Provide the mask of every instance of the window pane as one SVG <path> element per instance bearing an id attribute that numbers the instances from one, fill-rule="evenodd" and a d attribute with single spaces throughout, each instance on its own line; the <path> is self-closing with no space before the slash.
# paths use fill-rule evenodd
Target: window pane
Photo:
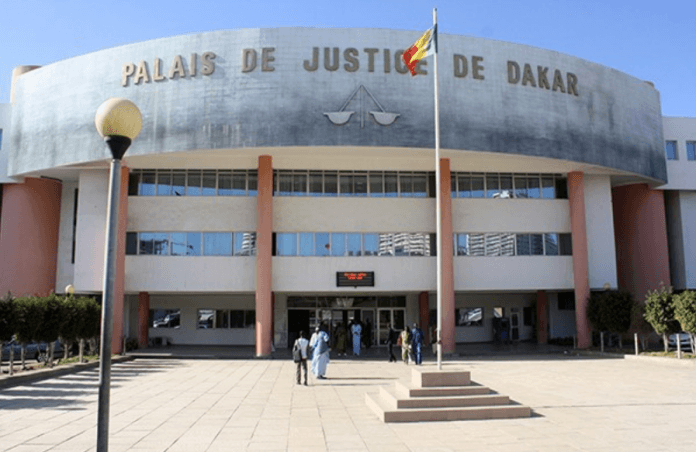
<path id="1" fill-rule="evenodd" d="M 128 196 L 138 196 L 138 189 L 140 185 L 140 179 L 141 175 L 139 171 L 134 170 L 129 173 L 129 181 Z"/>
<path id="2" fill-rule="evenodd" d="M 571 234 L 559 234 L 559 251 L 560 255 L 567 256 L 572 255 L 572 247 Z"/>
<path id="3" fill-rule="evenodd" d="M 527 193 L 529 198 L 537 199 L 541 197 L 540 190 L 540 180 L 538 176 L 527 176 Z"/>
<path id="4" fill-rule="evenodd" d="M 244 319 L 245 315 L 243 310 L 231 310 L 230 313 L 230 327 L 233 328 L 244 328 Z"/>
<path id="5" fill-rule="evenodd" d="M 323 176 L 321 172 L 310 172 L 309 177 L 309 193 L 312 195 L 323 195 Z"/>
<path id="6" fill-rule="evenodd" d="M 344 174 L 339 174 L 340 186 L 340 196 L 352 196 L 354 192 L 353 187 L 353 176 L 350 174 Z"/>
<path id="7" fill-rule="evenodd" d="M 218 196 L 230 196 L 234 194 L 232 187 L 232 175 L 231 171 L 220 171 L 218 174 L 218 190 L 217 192 Z"/>
<path id="8" fill-rule="evenodd" d="M 293 233 L 276 233 L 276 251 L 278 256 L 293 256 L 297 255 L 297 234 Z"/>
<path id="9" fill-rule="evenodd" d="M 171 173 L 166 171 L 158 171 L 157 176 L 157 196 L 171 196 Z"/>
<path id="10" fill-rule="evenodd" d="M 456 234 L 456 240 L 455 244 L 456 250 L 456 255 L 460 256 L 464 256 L 469 254 L 468 243 L 468 234 Z"/>
<path id="11" fill-rule="evenodd" d="M 185 196 L 186 180 L 186 172 L 181 170 L 174 170 L 172 177 L 172 196 Z"/>
<path id="12" fill-rule="evenodd" d="M 388 172 L 384 176 L 385 197 L 398 197 L 398 181 L 397 174 L 392 172 Z"/>
<path id="13" fill-rule="evenodd" d="M 471 175 L 471 198 L 484 198 L 484 179 L 482 175 Z"/>
<path id="14" fill-rule="evenodd" d="M 244 311 L 245 316 L 245 320 L 244 327 L 247 328 L 254 328 L 256 323 L 255 318 L 255 310 L 248 310 Z"/>
<path id="15" fill-rule="evenodd" d="M 247 175 L 246 170 L 237 170 L 232 172 L 232 187 L 233 195 L 242 196 L 246 195 Z"/>
<path id="16" fill-rule="evenodd" d="M 515 246 L 515 235 L 508 233 L 502 233 L 500 238 L 501 244 L 501 256 L 514 256 Z"/>
<path id="17" fill-rule="evenodd" d="M 500 198 L 506 199 L 514 197 L 514 194 L 512 180 L 512 175 L 508 174 L 500 174 L 500 184 L 501 194 Z"/>
<path id="18" fill-rule="evenodd" d="M 199 232 L 188 232 L 187 235 L 187 250 L 186 255 L 191 256 L 201 256 L 201 244 L 202 234 Z"/>
<path id="19" fill-rule="evenodd" d="M 395 234 L 391 233 L 382 233 L 384 234 L 379 234 L 379 238 L 378 253 L 379 256 L 392 256 L 395 254 L 394 247 L 394 238 Z"/>
<path id="20" fill-rule="evenodd" d="M 516 253 L 518 256 L 527 255 L 531 255 L 530 239 L 529 234 L 516 234 L 516 244 L 517 248 Z"/>
<path id="21" fill-rule="evenodd" d="M 456 309 L 456 325 L 464 327 L 479 326 L 483 326 L 483 307 L 477 308 L 466 308 Z"/>
<path id="22" fill-rule="evenodd" d="M 293 173 L 293 196 L 307 196 L 307 181 L 308 177 L 306 173 Z"/>
<path id="23" fill-rule="evenodd" d="M 378 255 L 379 247 L 379 234 L 363 234 L 364 244 L 364 252 L 365 256 L 374 256 Z"/>
<path id="24" fill-rule="evenodd" d="M 400 197 L 413 197 L 413 179 L 412 175 L 408 174 L 401 173 L 399 174 L 400 192 Z"/>
<path id="25" fill-rule="evenodd" d="M 669 160 L 676 160 L 677 158 L 677 142 L 675 141 L 666 141 L 665 147 L 666 157 Z"/>
<path id="26" fill-rule="evenodd" d="M 686 143 L 687 155 L 687 160 L 692 161 L 696 160 L 696 142 L 694 141 L 687 141 Z"/>
<path id="27" fill-rule="evenodd" d="M 126 255 L 137 255 L 138 245 L 138 232 L 127 232 L 126 237 Z"/>
<path id="28" fill-rule="evenodd" d="M 384 197 L 384 190 L 383 183 L 384 179 L 382 173 L 369 173 L 370 195 L 372 197 Z"/>
<path id="29" fill-rule="evenodd" d="M 468 242 L 469 246 L 469 255 L 474 256 L 485 256 L 485 241 L 484 234 L 469 234 L 469 238 Z"/>
<path id="30" fill-rule="evenodd" d="M 189 171 L 187 176 L 187 189 L 186 194 L 189 196 L 201 196 L 201 171 Z"/>
<path id="31" fill-rule="evenodd" d="M 542 192 L 542 198 L 547 199 L 555 199 L 555 186 L 553 177 L 542 177 L 541 181 L 542 187 L 541 194 Z"/>
<path id="32" fill-rule="evenodd" d="M 167 233 L 154 233 L 150 232 L 148 233 L 140 233 L 140 250 L 139 254 L 152 255 L 169 255 L 169 242 Z"/>
<path id="33" fill-rule="evenodd" d="M 428 193 L 427 192 L 427 179 L 426 174 L 422 173 L 415 173 L 413 177 L 413 197 L 427 197 Z"/>
<path id="34" fill-rule="evenodd" d="M 227 256 L 232 255 L 232 234 L 223 232 L 212 232 L 210 233 L 204 233 L 204 254 L 208 256 L 223 255 Z"/>
<path id="35" fill-rule="evenodd" d="M 528 198 L 527 189 L 527 178 L 520 176 L 514 178 L 515 192 L 515 198 Z"/>
<path id="36" fill-rule="evenodd" d="M 543 255 L 543 234 L 530 234 L 530 245 L 531 255 Z"/>
<path id="37" fill-rule="evenodd" d="M 329 233 L 316 233 L 315 236 L 316 245 L 315 246 L 315 256 L 327 256 L 330 254 L 330 250 Z"/>
<path id="38" fill-rule="evenodd" d="M 567 179 L 562 177 L 556 176 L 554 180 L 555 184 L 556 198 L 559 199 L 568 199 L 568 194 Z"/>
<path id="39" fill-rule="evenodd" d="M 410 237 L 410 233 L 397 233 L 393 234 L 394 240 L 394 255 L 399 256 L 409 256 L 410 243 L 409 241 Z"/>
<path id="40" fill-rule="evenodd" d="M 215 313 L 215 328 L 229 328 L 229 311 L 225 310 L 216 310 Z"/>
<path id="41" fill-rule="evenodd" d="M 486 233 L 485 236 L 485 256 L 501 256 L 501 238 L 502 234 L 496 233 Z"/>
<path id="42" fill-rule="evenodd" d="M 315 255 L 314 250 L 314 233 L 300 233 L 300 241 L 299 256 L 311 256 Z"/>
<path id="43" fill-rule="evenodd" d="M 198 320 L 197 327 L 199 329 L 211 329 L 214 327 L 215 317 L 215 311 L 211 309 L 200 309 L 196 311 Z"/>
<path id="44" fill-rule="evenodd" d="M 545 255 L 550 256 L 555 256 L 559 255 L 558 234 L 552 233 L 544 234 L 545 244 Z"/>
<path id="45" fill-rule="evenodd" d="M 347 241 L 348 243 L 347 248 L 348 252 L 348 256 L 361 256 L 361 234 L 355 233 L 351 233 L 347 235 Z"/>
<path id="46" fill-rule="evenodd" d="M 450 177 L 451 183 L 451 188 L 450 186 L 451 192 L 451 197 L 456 199 L 457 195 L 457 175 L 455 172 L 451 172 L 451 179 Z"/>
<path id="47" fill-rule="evenodd" d="M 278 195 L 281 196 L 289 196 L 292 194 L 293 184 L 293 177 L 292 173 L 283 171 L 285 172 L 279 172 L 278 177 L 279 184 Z"/>
<path id="48" fill-rule="evenodd" d="M 251 170 L 247 172 L 248 185 L 248 189 L 247 192 L 248 196 L 257 196 L 257 184 L 258 178 L 256 170 Z"/>
<path id="49" fill-rule="evenodd" d="M 155 190 L 156 176 L 155 172 L 143 172 L 141 177 L 140 190 L 140 196 L 155 196 Z"/>
<path id="50" fill-rule="evenodd" d="M 331 233 L 331 245 L 330 250 L 332 256 L 344 256 L 346 253 L 346 234 L 342 233 Z"/>
<path id="51" fill-rule="evenodd" d="M 498 198 L 500 195 L 500 190 L 499 185 L 498 174 L 486 174 L 486 198 Z"/>
<path id="52" fill-rule="evenodd" d="M 170 233 L 171 243 L 171 255 L 176 256 L 182 256 L 186 255 L 186 233 Z"/>
<path id="53" fill-rule="evenodd" d="M 234 256 L 251 256 L 255 255 L 256 247 L 256 232 L 235 232 L 234 235 Z"/>
<path id="54" fill-rule="evenodd" d="M 180 309 L 149 309 L 149 326 L 153 328 L 179 328 L 180 324 Z"/>
<path id="55" fill-rule="evenodd" d="M 409 236 L 409 256 L 430 256 L 430 234 L 424 233 L 410 233 Z"/>
<path id="56" fill-rule="evenodd" d="M 338 188 L 338 180 L 336 172 L 324 172 L 324 196 L 337 196 Z"/>
<path id="57" fill-rule="evenodd" d="M 367 175 L 363 174 L 357 174 L 353 176 L 354 178 L 354 192 L 356 196 L 360 196 L 362 197 L 367 196 Z"/>
<path id="58" fill-rule="evenodd" d="M 202 177 L 202 186 L 203 184 L 202 193 L 205 196 L 215 196 L 216 192 L 216 171 L 204 171 Z"/>

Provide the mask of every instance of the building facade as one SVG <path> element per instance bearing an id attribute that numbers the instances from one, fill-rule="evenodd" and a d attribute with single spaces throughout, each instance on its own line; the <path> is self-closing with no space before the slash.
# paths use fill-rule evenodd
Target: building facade
<path id="1" fill-rule="evenodd" d="M 14 71 L 11 104 L 0 105 L 0 181 L 3 187 L 0 220 L 0 291 L 21 295 L 63 291 L 71 283 L 77 293 L 98 294 L 102 289 L 109 155 L 93 127 L 95 109 L 110 96 L 131 99 L 143 112 L 143 130 L 123 160 L 113 348 L 120 351 L 123 337 L 137 338 L 143 346 L 159 336 L 174 344 L 255 345 L 258 356 L 292 343 L 298 332 L 324 322 L 332 329 L 356 319 L 370 326 L 372 343 L 384 343 L 388 325 L 419 324 L 429 334 L 436 317 L 436 258 L 441 253 L 443 273 L 443 348 L 451 353 L 457 343 L 508 339 L 545 341 L 576 336 L 580 347 L 589 347 L 591 336 L 584 310 L 590 291 L 625 287 L 640 299 L 661 283 L 679 288 L 696 288 L 695 233 L 696 199 L 696 118 L 663 118 L 658 90 L 650 83 L 588 61 L 542 49 L 472 37 L 440 35 L 439 72 L 441 149 L 442 249 L 437 250 L 432 61 L 422 61 L 414 78 L 400 59 L 404 48 L 417 38 L 417 33 L 396 30 L 287 28 L 220 31 L 159 39 L 96 52 L 42 67 L 22 66 Z"/>

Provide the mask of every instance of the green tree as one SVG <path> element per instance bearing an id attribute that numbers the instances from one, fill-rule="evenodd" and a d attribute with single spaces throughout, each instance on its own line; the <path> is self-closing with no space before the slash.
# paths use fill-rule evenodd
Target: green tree
<path id="1" fill-rule="evenodd" d="M 692 352 L 696 352 L 695 346 L 696 332 L 696 292 L 687 290 L 677 295 L 673 295 L 674 316 L 681 326 L 681 330 L 687 332 L 690 336 Z"/>
<path id="2" fill-rule="evenodd" d="M 627 333 L 631 325 L 631 320 L 635 307 L 635 303 L 629 291 L 606 290 L 608 291 L 596 292 L 592 293 L 588 301 L 587 313 L 588 319 L 592 327 L 595 331 L 617 333 L 619 336 L 619 346 L 622 347 L 622 342 L 621 335 Z"/>
<path id="3" fill-rule="evenodd" d="M 43 321 L 43 305 L 38 297 L 32 296 L 28 296 L 15 299 L 16 317 L 16 334 L 18 342 L 21 344 L 21 363 L 22 369 L 26 369 L 26 343 L 37 340 Z M 38 349 L 36 353 L 32 358 L 38 358 Z"/>
<path id="4" fill-rule="evenodd" d="M 96 337 L 100 334 L 101 322 L 101 307 L 92 297 L 80 297 L 76 299 L 81 314 L 82 320 L 78 325 L 77 337 L 80 341 L 80 361 L 82 363 L 85 341 Z"/>
<path id="5" fill-rule="evenodd" d="M 11 341 L 16 331 L 16 312 L 13 295 L 9 291 L 6 296 L 0 299 L 0 343 L 7 341 Z M 13 376 L 14 370 L 14 344 L 10 344 L 9 374 Z"/>
<path id="6" fill-rule="evenodd" d="M 69 351 L 73 343 L 79 339 L 78 334 L 85 320 L 85 317 L 82 312 L 79 301 L 73 295 L 68 295 L 62 302 L 62 313 L 59 331 L 59 335 L 63 343 L 64 351 L 64 359 L 67 359 Z"/>
<path id="7" fill-rule="evenodd" d="M 671 287 L 667 287 L 661 286 L 659 290 L 650 291 L 646 294 L 644 318 L 652 327 L 656 333 L 662 335 L 665 352 L 668 352 L 668 335 L 678 332 L 680 328 L 679 323 L 674 316 L 674 307 L 672 301 L 673 295 Z"/>

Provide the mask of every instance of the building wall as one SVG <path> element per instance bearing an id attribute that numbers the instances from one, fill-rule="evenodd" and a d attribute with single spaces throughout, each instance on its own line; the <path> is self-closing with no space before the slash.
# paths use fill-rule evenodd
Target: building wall
<path id="1" fill-rule="evenodd" d="M 74 269 L 74 286 L 76 292 L 101 292 L 103 288 L 104 255 L 109 175 L 108 170 L 88 170 L 80 172 L 79 184 L 76 255 Z M 63 254 L 61 260 L 66 259 Z"/>
<path id="2" fill-rule="evenodd" d="M 696 191 L 665 191 L 665 200 L 667 220 L 667 226 L 670 257 L 670 270 L 674 289 L 679 290 L 696 288 L 696 226 Z"/>
<path id="3" fill-rule="evenodd" d="M 590 288 L 597 289 L 603 288 L 605 284 L 609 284 L 611 288 L 617 288 L 617 274 L 612 203 L 611 181 L 609 176 L 601 176 L 585 175 L 585 208 L 588 247 L 589 280 Z"/>
<path id="4" fill-rule="evenodd" d="M 7 173 L 8 157 L 10 153 L 11 111 L 11 104 L 0 104 L 0 130 L 2 130 L 2 142 L 0 142 L 0 183 L 11 182 L 16 182 L 7 177 Z"/>
<path id="5" fill-rule="evenodd" d="M 76 182 L 63 182 L 62 188 L 59 232 L 57 262 L 55 293 L 64 293 L 67 285 L 72 284 L 74 287 L 74 277 L 75 265 L 72 261 L 73 240 L 74 228 L 73 224 L 75 203 L 75 192 L 79 184 Z M 76 239 L 76 247 L 78 241 Z"/>
<path id="6" fill-rule="evenodd" d="M 696 190 L 696 161 L 691 161 L 687 160 L 686 141 L 696 141 L 696 118 L 670 117 L 664 117 L 662 122 L 664 131 L 664 140 L 677 141 L 677 160 L 666 160 L 667 173 L 668 177 L 667 183 L 658 188 L 665 190 Z M 661 148 L 664 156 L 665 149 L 663 144 Z"/>

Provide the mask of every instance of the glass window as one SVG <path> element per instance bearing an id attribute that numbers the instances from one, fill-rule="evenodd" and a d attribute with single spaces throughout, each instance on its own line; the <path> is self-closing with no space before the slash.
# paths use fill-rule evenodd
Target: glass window
<path id="1" fill-rule="evenodd" d="M 379 234 L 378 253 L 379 256 L 393 256 L 395 253 L 394 248 L 394 244 L 395 234 L 391 233 L 383 233 Z"/>
<path id="2" fill-rule="evenodd" d="M 484 234 L 469 234 L 468 238 L 469 250 L 469 256 L 485 256 L 485 238 Z"/>
<path id="3" fill-rule="evenodd" d="M 338 176 L 336 172 L 324 172 L 324 196 L 330 196 L 334 197 L 337 196 L 338 190 Z"/>
<path id="4" fill-rule="evenodd" d="M 526 256 L 531 255 L 530 237 L 529 234 L 516 234 L 516 255 L 521 256 Z"/>
<path id="5" fill-rule="evenodd" d="M 384 191 L 386 197 L 398 197 L 398 178 L 396 172 L 385 172 L 384 179 Z"/>
<path id="6" fill-rule="evenodd" d="M 172 196 L 185 196 L 186 180 L 186 172 L 181 170 L 174 170 L 172 176 Z"/>
<path id="7" fill-rule="evenodd" d="M 414 173 L 413 178 L 413 197 L 428 197 L 427 184 L 427 175 L 424 173 Z"/>
<path id="8" fill-rule="evenodd" d="M 152 328 L 180 328 L 180 309 L 149 309 L 149 326 Z"/>
<path id="9" fill-rule="evenodd" d="M 456 255 L 461 256 L 465 256 L 469 254 L 468 243 L 468 234 L 455 234 L 455 243 Z"/>
<path id="10" fill-rule="evenodd" d="M 451 191 L 451 197 L 456 199 L 457 195 L 457 173 L 453 172 L 452 171 L 450 175 L 451 185 L 450 189 Z"/>
<path id="11" fill-rule="evenodd" d="M 678 157 L 677 152 L 677 142 L 675 141 L 666 141 L 665 145 L 665 149 L 666 155 L 667 160 L 677 160 Z"/>
<path id="12" fill-rule="evenodd" d="M 229 328 L 229 311 L 225 310 L 216 310 L 215 313 L 215 328 Z"/>
<path id="13" fill-rule="evenodd" d="M 248 187 L 247 192 L 248 196 L 257 196 L 258 191 L 257 187 L 258 185 L 258 176 L 256 170 L 251 170 L 247 172 L 247 177 Z"/>
<path id="14" fill-rule="evenodd" d="M 200 196 L 202 192 L 201 189 L 202 180 L 202 176 L 201 171 L 192 170 L 187 173 L 187 185 L 186 196 Z"/>
<path id="15" fill-rule="evenodd" d="M 234 194 L 234 192 L 232 189 L 232 171 L 218 171 L 218 185 L 217 192 L 218 196 L 230 196 Z"/>
<path id="16" fill-rule="evenodd" d="M 500 185 L 501 193 L 500 198 L 504 199 L 513 198 L 514 196 L 512 177 L 512 175 L 508 174 L 500 174 Z"/>
<path id="17" fill-rule="evenodd" d="M 527 196 L 530 198 L 537 199 L 541 197 L 540 188 L 540 181 L 539 176 L 527 176 Z"/>
<path id="18" fill-rule="evenodd" d="M 559 234 L 559 254 L 564 256 L 568 256 L 572 255 L 572 245 L 571 234 L 566 233 L 564 234 Z"/>
<path id="19" fill-rule="evenodd" d="M 370 197 L 384 197 L 384 178 L 382 173 L 371 172 L 369 175 L 369 181 Z"/>
<path id="20" fill-rule="evenodd" d="M 496 198 L 500 197 L 500 193 L 499 180 L 498 174 L 486 174 L 486 198 Z"/>
<path id="21" fill-rule="evenodd" d="M 141 176 L 140 193 L 141 196 L 155 196 L 156 174 L 154 171 L 150 172 L 143 172 Z"/>
<path id="22" fill-rule="evenodd" d="M 472 174 L 471 179 L 471 198 L 484 198 L 484 179 L 483 175 Z"/>
<path id="23" fill-rule="evenodd" d="M 686 143 L 687 155 L 687 160 L 691 161 L 695 161 L 696 159 L 696 141 L 687 141 Z"/>
<path id="24" fill-rule="evenodd" d="M 138 196 L 138 188 L 140 185 L 140 178 L 141 176 L 139 171 L 135 170 L 129 174 L 129 179 L 128 196 Z"/>
<path id="25" fill-rule="evenodd" d="M 456 325 L 465 327 L 478 326 L 483 326 L 483 316 L 484 310 L 481 306 L 476 308 L 464 308 L 456 309 Z"/>
<path id="26" fill-rule="evenodd" d="M 126 255 L 137 255 L 138 245 L 138 232 L 127 232 L 126 237 Z"/>
<path id="27" fill-rule="evenodd" d="M 292 191 L 293 196 L 307 196 L 307 182 L 308 178 L 307 173 L 301 172 L 295 172 L 292 178 L 293 182 L 293 186 Z"/>
<path id="28" fill-rule="evenodd" d="M 232 255 L 232 234 L 224 232 L 207 232 L 203 234 L 204 242 L 204 254 L 208 256 L 219 256 L 221 255 L 228 256 Z"/>
<path id="29" fill-rule="evenodd" d="M 242 196 L 246 195 L 247 187 L 247 170 L 236 170 L 232 172 L 232 194 L 236 196 Z"/>
<path id="30" fill-rule="evenodd" d="M 216 171 L 203 171 L 202 176 L 202 195 L 207 196 L 215 196 L 216 192 Z"/>
<path id="31" fill-rule="evenodd" d="M 330 256 L 330 244 L 329 237 L 330 237 L 329 233 L 315 233 L 315 256 Z"/>
<path id="32" fill-rule="evenodd" d="M 430 234 L 424 233 L 410 233 L 409 236 L 409 256 L 430 256 Z"/>
<path id="33" fill-rule="evenodd" d="M 515 190 L 515 198 L 528 198 L 527 189 L 527 179 L 522 176 L 515 176 L 514 180 Z"/>
<path id="34" fill-rule="evenodd" d="M 157 173 L 157 185 L 156 192 L 157 196 L 171 196 L 171 172 L 159 170 Z"/>
<path id="35" fill-rule="evenodd" d="M 485 256 L 502 256 L 501 247 L 501 240 L 502 234 L 496 233 L 486 233 L 485 236 Z"/>
<path id="36" fill-rule="evenodd" d="M 530 245 L 531 255 L 544 255 L 543 246 L 543 234 L 530 234 Z"/>
<path id="37" fill-rule="evenodd" d="M 231 310 L 230 313 L 230 328 L 244 328 L 245 324 L 245 314 L 243 310 Z"/>
<path id="38" fill-rule="evenodd" d="M 176 256 L 183 256 L 187 255 L 186 248 L 187 250 L 186 243 L 186 233 L 170 233 L 171 243 L 171 255 Z"/>
<path id="39" fill-rule="evenodd" d="M 555 180 L 555 190 L 557 199 L 568 199 L 568 194 L 567 179 L 563 177 L 556 176 L 554 180 Z"/>
<path id="40" fill-rule="evenodd" d="M 508 233 L 502 233 L 500 238 L 501 242 L 501 256 L 514 256 L 515 246 L 515 235 Z"/>
<path id="41" fill-rule="evenodd" d="M 379 234 L 363 234 L 364 244 L 364 256 L 377 256 L 379 251 L 379 247 L 380 239 Z"/>
<path id="42" fill-rule="evenodd" d="M 256 321 L 255 320 L 255 310 L 246 310 L 245 313 L 245 320 L 244 327 L 247 328 L 255 328 Z"/>
<path id="43" fill-rule="evenodd" d="M 234 235 L 234 256 L 254 256 L 256 253 L 256 232 L 235 232 Z"/>
<path id="44" fill-rule="evenodd" d="M 340 196 L 353 196 L 354 192 L 353 185 L 353 175 L 349 174 L 339 173 L 340 181 Z"/>
<path id="45" fill-rule="evenodd" d="M 559 255 L 559 251 L 558 234 L 552 233 L 544 234 L 545 248 L 545 255 L 550 256 L 555 256 Z"/>
<path id="46" fill-rule="evenodd" d="M 289 196 L 292 194 L 293 184 L 293 176 L 291 172 L 285 171 L 280 171 L 278 174 L 278 185 L 279 183 L 278 192 L 278 196 Z"/>
<path id="47" fill-rule="evenodd" d="M 555 189 L 554 178 L 549 176 L 545 176 L 541 178 L 542 189 L 541 187 L 541 197 L 545 199 L 555 199 Z"/>
<path id="48" fill-rule="evenodd" d="M 309 191 L 310 195 L 315 196 L 323 196 L 323 174 L 320 172 L 309 172 Z"/>
<path id="49" fill-rule="evenodd" d="M 139 254 L 146 255 L 169 255 L 169 242 L 167 233 L 140 232 L 139 235 L 140 245 Z"/>
<path id="50" fill-rule="evenodd" d="M 354 192 L 355 196 L 363 197 L 367 196 L 367 174 L 357 174 L 352 177 L 354 177 Z"/>
<path id="51" fill-rule="evenodd" d="M 393 239 L 394 255 L 399 256 L 408 256 L 410 249 L 410 234 L 406 233 L 398 233 L 393 235 Z"/>
<path id="52" fill-rule="evenodd" d="M 314 250 L 314 233 L 300 233 L 299 236 L 300 241 L 299 256 L 311 256 L 315 255 Z"/>
<path id="53" fill-rule="evenodd" d="M 293 256 L 297 255 L 297 234 L 293 233 L 276 233 L 276 252 L 278 256 Z"/>
<path id="54" fill-rule="evenodd" d="M 399 189 L 401 197 L 413 197 L 413 176 L 408 173 L 399 173 L 399 182 L 400 186 Z"/>
<path id="55" fill-rule="evenodd" d="M 332 256 L 344 256 L 346 253 L 346 234 L 342 233 L 331 233 L 331 245 L 330 250 Z"/>
<path id="56" fill-rule="evenodd" d="M 215 310 L 209 309 L 197 309 L 197 319 L 198 317 L 197 328 L 200 329 L 211 329 L 215 327 Z"/>
<path id="57" fill-rule="evenodd" d="M 186 255 L 191 256 L 201 256 L 201 244 L 202 234 L 199 232 L 187 232 L 187 248 Z"/>
<path id="58" fill-rule="evenodd" d="M 361 234 L 355 233 L 347 234 L 347 246 L 348 256 L 361 256 Z"/>

